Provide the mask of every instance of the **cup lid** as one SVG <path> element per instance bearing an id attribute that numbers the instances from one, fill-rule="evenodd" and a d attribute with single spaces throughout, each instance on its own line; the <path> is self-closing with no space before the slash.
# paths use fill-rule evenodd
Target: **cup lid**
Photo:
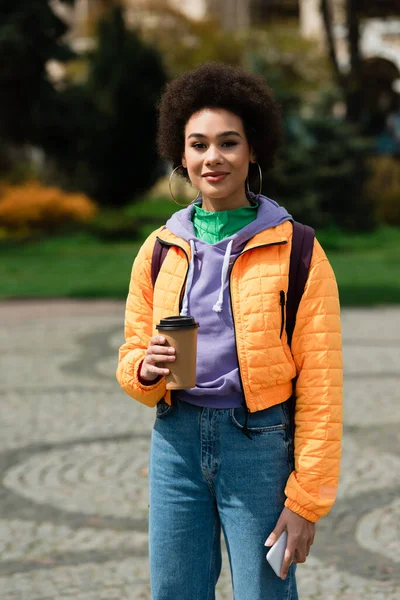
<path id="1" fill-rule="evenodd" d="M 191 329 L 199 327 L 199 324 L 195 322 L 194 318 L 190 316 L 171 316 L 160 320 L 160 323 L 155 327 L 159 330 L 174 330 Z"/>

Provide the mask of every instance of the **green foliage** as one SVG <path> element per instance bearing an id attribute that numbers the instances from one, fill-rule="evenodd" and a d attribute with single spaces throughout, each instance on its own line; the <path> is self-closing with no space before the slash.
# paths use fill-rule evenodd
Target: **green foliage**
<path id="1" fill-rule="evenodd" d="M 233 32 L 228 32 L 221 27 L 217 20 L 208 16 L 200 20 L 192 19 L 178 9 L 172 7 L 168 2 L 160 0 L 148 0 L 147 6 L 152 15 L 152 19 L 156 20 L 163 25 L 157 27 L 151 26 L 152 20 L 143 19 L 141 26 L 141 35 L 160 51 L 169 77 L 175 77 L 190 69 L 194 68 L 208 61 L 220 61 L 233 65 L 240 65 L 244 49 L 245 39 Z"/>
<path id="2" fill-rule="evenodd" d="M 116 241 L 120 242 L 124 240 L 131 241 L 137 239 L 139 234 L 137 221 L 128 217 L 122 210 L 108 209 L 103 209 L 93 220 L 84 227 L 80 228 L 98 239 L 107 242 L 111 242 Z"/>
<path id="3" fill-rule="evenodd" d="M 143 222 L 153 223 L 155 227 L 163 225 L 171 216 L 175 212 L 181 208 L 178 205 L 174 203 L 170 196 L 157 195 L 150 197 L 144 196 L 125 208 L 124 212 L 127 216 Z M 183 203 L 185 203 L 185 197 L 179 200 Z"/>
<path id="4" fill-rule="evenodd" d="M 272 26 L 252 29 L 246 36 L 243 48 L 242 63 L 245 68 L 253 72 L 264 76 L 268 85 L 279 95 L 280 101 L 284 104 L 286 109 L 290 106 L 298 106 L 301 100 L 316 98 L 331 85 L 331 80 L 326 57 L 316 46 L 315 42 L 308 40 L 301 36 L 298 21 L 291 21 L 276 23 Z"/>
<path id="5" fill-rule="evenodd" d="M 112 204 L 116 206 L 125 204 L 133 197 L 141 194 L 153 185 L 162 172 L 162 167 L 157 155 L 155 144 L 157 122 L 156 105 L 166 80 L 159 55 L 154 49 L 144 44 L 136 33 L 128 31 L 124 23 L 121 8 L 115 8 L 109 17 L 101 21 L 99 30 L 98 49 L 91 55 L 87 88 L 94 101 L 98 121 L 91 135 L 88 150 L 88 168 L 94 176 L 92 195 L 101 202 Z"/>
<path id="6" fill-rule="evenodd" d="M 321 87 L 319 102 L 311 101 L 308 88 L 304 84 L 304 77 L 298 67 L 288 71 L 256 53 L 251 60 L 253 71 L 263 76 L 268 84 L 272 86 L 283 110 L 285 139 L 284 145 L 275 169 L 265 177 L 263 191 L 285 206 L 297 220 L 305 222 L 315 227 L 324 227 L 332 225 L 351 230 L 370 230 L 374 228 L 376 215 L 372 200 L 365 194 L 365 183 L 368 177 L 367 157 L 371 151 L 371 142 L 362 137 L 356 127 L 333 115 L 333 107 L 338 98 L 328 85 Z"/>
<path id="7" fill-rule="evenodd" d="M 66 61 L 74 57 L 74 53 L 70 49 L 63 41 L 67 26 L 53 13 L 49 0 L 3 0 L 0 4 L 0 87 L 1 91 L 0 120 L 0 139 L 3 143 L 16 145 L 27 143 L 40 143 L 40 127 L 48 112 L 57 109 L 58 96 L 47 76 L 46 65 L 49 60 Z"/>
<path id="8" fill-rule="evenodd" d="M 161 174 L 163 168 L 156 152 L 156 105 L 166 80 L 158 52 L 144 43 L 135 32 L 129 31 L 124 22 L 122 8 L 116 7 L 99 22 L 98 47 L 88 56 L 88 80 L 82 84 L 69 87 L 63 93 L 63 121 L 55 116 L 53 127 L 50 115 L 47 126 L 49 134 L 47 147 L 66 177 L 66 182 L 78 186 L 102 204 L 117 207 L 125 204 L 151 187 Z"/>
<path id="9" fill-rule="evenodd" d="M 365 193 L 365 184 L 368 174 L 366 157 L 370 149 L 368 142 L 359 137 L 354 128 L 339 119 L 315 117 L 306 120 L 298 116 L 288 115 L 285 120 L 286 139 L 281 158 L 275 170 L 267 180 L 266 191 L 286 206 L 296 219 L 306 222 L 315 227 L 335 225 L 341 228 L 355 230 L 372 230 L 375 225 L 375 213 L 373 204 Z"/>
<path id="10" fill-rule="evenodd" d="M 371 174 L 366 184 L 366 195 L 373 202 L 375 209 L 378 222 L 388 224 L 394 226 L 400 226 L 400 162 L 399 157 L 386 155 L 372 157 L 369 162 Z"/>

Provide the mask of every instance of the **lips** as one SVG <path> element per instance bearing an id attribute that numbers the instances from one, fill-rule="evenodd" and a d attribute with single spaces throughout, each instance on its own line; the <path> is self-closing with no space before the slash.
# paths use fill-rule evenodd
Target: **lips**
<path id="1" fill-rule="evenodd" d="M 216 172 L 211 172 L 205 173 L 202 177 L 206 179 L 208 182 L 212 183 L 216 183 L 223 180 L 229 173 L 220 171 L 214 171 Z"/>

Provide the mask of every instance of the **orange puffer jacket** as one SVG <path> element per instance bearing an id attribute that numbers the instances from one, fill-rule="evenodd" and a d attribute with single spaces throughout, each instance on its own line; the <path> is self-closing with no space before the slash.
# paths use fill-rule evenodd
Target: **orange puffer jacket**
<path id="1" fill-rule="evenodd" d="M 233 266 L 230 277 L 232 307 L 240 372 L 247 406 L 251 412 L 261 410 L 286 400 L 292 395 L 292 380 L 297 374 L 295 424 L 295 469 L 289 477 L 285 490 L 287 508 L 314 522 L 327 514 L 334 502 L 338 483 L 341 449 L 342 423 L 342 362 L 340 312 L 337 286 L 334 274 L 325 254 L 316 239 L 308 279 L 298 311 L 290 350 L 288 344 L 280 306 L 280 290 L 287 292 L 292 234 L 292 223 L 286 222 L 281 225 L 262 231 L 249 240 Z M 134 262 L 126 308 L 125 325 L 126 343 L 120 348 L 117 378 L 122 388 L 132 397 L 148 406 L 153 406 L 164 397 L 168 404 L 171 400 L 163 378 L 153 385 L 143 385 L 139 380 L 138 373 L 151 336 L 156 334 L 155 325 L 164 317 L 178 315 L 184 290 L 190 255 L 190 244 L 165 229 L 159 229 L 151 234 L 140 250 Z M 171 245 L 160 271 L 154 290 L 151 279 L 151 259 L 156 236 Z"/>

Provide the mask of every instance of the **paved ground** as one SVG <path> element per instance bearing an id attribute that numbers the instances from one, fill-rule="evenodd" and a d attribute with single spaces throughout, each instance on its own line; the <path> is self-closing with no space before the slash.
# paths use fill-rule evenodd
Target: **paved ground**
<path id="1" fill-rule="evenodd" d="M 0 303 L 0 599 L 7 600 L 150 600 L 147 552 L 147 454 L 154 413 L 125 396 L 114 379 L 117 349 L 122 340 L 123 303 Z M 345 436 L 339 499 L 328 517 L 319 522 L 316 541 L 308 562 L 297 569 L 301 600 L 400 600 L 400 309 L 343 310 L 345 362 Z M 227 557 L 218 587 L 218 600 L 232 598 Z"/>

